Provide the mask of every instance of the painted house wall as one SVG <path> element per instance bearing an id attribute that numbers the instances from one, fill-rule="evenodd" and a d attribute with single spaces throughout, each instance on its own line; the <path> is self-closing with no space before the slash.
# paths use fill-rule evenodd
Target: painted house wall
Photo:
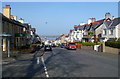
<path id="1" fill-rule="evenodd" d="M 77 37 L 76 35 L 77 41 L 81 41 L 82 37 L 82 31 L 81 30 L 77 30 Z"/>
<path id="2" fill-rule="evenodd" d="M 116 26 L 114 26 L 116 27 L 111 30 L 113 30 L 113 35 L 110 34 L 110 31 L 111 29 L 107 28 L 103 23 L 102 27 L 103 25 L 102 31 L 103 29 L 102 36 L 103 37 L 104 37 L 108 39 L 111 38 L 119 38 L 120 36 L 120 32 L 119 27 L 120 29 L 120 24 Z M 105 28 L 106 30 L 106 35 L 103 34 L 104 30 Z"/>
<path id="3" fill-rule="evenodd" d="M 102 24 L 102 33 L 102 37 L 109 39 L 109 33 L 108 35 L 109 32 L 105 24 Z M 103 34 L 104 32 L 104 30 L 106 30 L 106 34 Z"/>
<path id="4" fill-rule="evenodd" d="M 103 24 L 101 25 L 97 28 L 95 30 L 95 34 L 97 37 L 97 39 L 99 34 L 102 34 L 103 31 L 102 26 L 103 28 Z"/>
<path id="5" fill-rule="evenodd" d="M 113 32 L 113 35 L 110 34 L 110 29 L 108 29 L 109 33 L 108 31 L 108 38 L 116 38 L 117 29 L 116 26 L 113 30 L 112 28 Z"/>
<path id="6" fill-rule="evenodd" d="M 116 27 L 116 37 L 119 38 L 120 38 L 120 25 L 119 23 Z"/>

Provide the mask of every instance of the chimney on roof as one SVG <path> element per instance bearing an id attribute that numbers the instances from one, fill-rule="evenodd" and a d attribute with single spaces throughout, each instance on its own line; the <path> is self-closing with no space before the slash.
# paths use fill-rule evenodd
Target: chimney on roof
<path id="1" fill-rule="evenodd" d="M 7 6 L 3 7 L 3 15 L 7 17 L 7 18 L 11 18 L 11 9 L 10 5 L 5 5 Z"/>
<path id="2" fill-rule="evenodd" d="M 17 16 L 15 16 L 11 15 L 11 19 L 17 20 Z"/>
<path id="3" fill-rule="evenodd" d="M 116 17 L 112 16 L 112 20 L 116 19 L 114 18 Z"/>
<path id="4" fill-rule="evenodd" d="M 82 22 L 81 24 L 80 22 L 80 25 L 84 25 L 86 24 Z"/>
<path id="5" fill-rule="evenodd" d="M 24 23 L 24 19 L 20 18 L 18 21 L 23 24 Z"/>
<path id="6" fill-rule="evenodd" d="M 74 27 L 77 27 L 77 25 L 74 25 Z"/>
<path id="7" fill-rule="evenodd" d="M 105 14 L 105 19 L 110 19 L 111 15 L 109 12 Z"/>
<path id="8" fill-rule="evenodd" d="M 96 19 L 94 18 L 89 18 L 88 20 L 88 24 L 89 24 L 96 21 Z"/>

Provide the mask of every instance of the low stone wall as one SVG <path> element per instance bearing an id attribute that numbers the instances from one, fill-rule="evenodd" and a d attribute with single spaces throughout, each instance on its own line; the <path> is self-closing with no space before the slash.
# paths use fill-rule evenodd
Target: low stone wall
<path id="1" fill-rule="evenodd" d="M 106 52 L 114 54 L 120 54 L 120 49 L 116 48 L 112 48 L 112 47 L 105 46 L 105 52 Z"/>
<path id="2" fill-rule="evenodd" d="M 120 54 L 120 49 L 107 46 L 106 47 L 104 42 L 101 46 L 101 52 L 108 53 L 116 54 Z"/>
<path id="3" fill-rule="evenodd" d="M 89 50 L 93 50 L 94 48 L 94 46 L 81 46 L 81 49 Z"/>

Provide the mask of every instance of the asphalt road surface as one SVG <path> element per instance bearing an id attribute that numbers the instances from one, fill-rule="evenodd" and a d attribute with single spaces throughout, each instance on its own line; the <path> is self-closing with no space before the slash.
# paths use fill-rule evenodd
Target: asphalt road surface
<path id="1" fill-rule="evenodd" d="M 2 73 L 3 73 L 3 77 L 118 77 L 118 62 L 117 58 L 110 56 L 110 54 L 107 58 L 107 55 L 97 54 L 95 54 L 99 52 L 91 53 L 90 52 L 90 51 L 82 50 L 69 50 L 62 48 L 57 47 L 53 48 L 53 51 L 46 51 L 45 53 L 42 48 L 41 50 L 36 52 L 37 53 L 29 54 L 25 54 L 17 59 L 16 61 L 9 63 L 10 62 L 2 64 L 3 68 Z M 43 56 L 38 55 L 41 53 L 44 52 Z M 91 51 L 91 52 L 95 52 L 93 51 Z"/>

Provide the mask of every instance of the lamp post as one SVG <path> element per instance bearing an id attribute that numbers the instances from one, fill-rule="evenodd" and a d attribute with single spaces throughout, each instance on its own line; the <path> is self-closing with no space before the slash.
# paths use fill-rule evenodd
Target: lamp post
<path id="1" fill-rule="evenodd" d="M 10 57 L 10 40 L 8 38 L 8 57 Z"/>

